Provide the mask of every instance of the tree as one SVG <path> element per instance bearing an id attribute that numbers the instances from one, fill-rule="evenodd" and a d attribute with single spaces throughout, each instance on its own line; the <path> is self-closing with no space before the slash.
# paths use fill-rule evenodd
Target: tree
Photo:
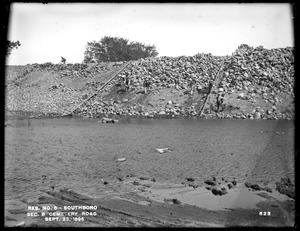
<path id="1" fill-rule="evenodd" d="M 141 58 L 154 57 L 158 55 L 155 45 L 146 45 L 142 43 L 136 42 L 131 42 L 127 39 L 116 37 L 104 36 L 99 42 L 93 41 L 87 43 L 86 49 L 84 53 L 84 63 L 91 62 L 108 62 L 123 61 L 136 60 Z"/>
<path id="2" fill-rule="evenodd" d="M 19 45 L 20 47 L 21 45 L 19 41 L 13 42 L 15 41 L 9 41 L 8 39 L 6 47 L 6 54 L 8 57 L 11 53 L 13 49 L 18 49 Z"/>

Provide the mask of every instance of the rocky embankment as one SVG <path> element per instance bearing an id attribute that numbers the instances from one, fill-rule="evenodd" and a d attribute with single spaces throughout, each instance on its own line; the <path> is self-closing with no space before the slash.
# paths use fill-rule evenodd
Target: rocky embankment
<path id="1" fill-rule="evenodd" d="M 92 118 L 105 116 L 112 117 L 124 116 L 163 117 L 173 117 L 184 116 L 214 118 L 258 119 L 294 119 L 294 51 L 291 47 L 267 50 L 261 47 L 253 48 L 242 44 L 231 56 L 221 57 L 208 54 L 200 54 L 190 57 L 166 57 L 150 58 L 133 61 L 102 90 L 81 105 L 88 98 L 110 79 L 126 62 L 89 64 L 54 64 L 50 63 L 21 66 L 8 66 L 6 74 L 6 110 L 13 113 L 17 112 L 35 117 L 67 114 L 71 112 L 75 115 Z M 126 87 L 123 81 L 124 76 L 129 76 L 130 82 Z M 219 93 L 223 94 L 223 102 L 218 100 Z M 209 83 L 213 84 L 211 89 Z"/>

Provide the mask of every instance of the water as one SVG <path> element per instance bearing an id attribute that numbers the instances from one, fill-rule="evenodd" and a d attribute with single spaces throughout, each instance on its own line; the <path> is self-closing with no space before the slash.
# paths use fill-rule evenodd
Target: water
<path id="1" fill-rule="evenodd" d="M 283 177 L 289 177 L 294 181 L 294 121 L 238 120 L 173 119 L 121 119 L 119 123 L 113 124 L 103 124 L 94 119 L 84 119 L 66 118 L 62 119 L 32 120 L 29 127 L 26 120 L 14 121 L 15 127 L 5 127 L 5 202 L 8 206 L 23 200 L 33 200 L 44 194 L 40 190 L 49 190 L 50 186 L 71 188 L 77 192 L 92 195 L 98 195 L 105 192 L 101 178 L 110 181 L 132 174 L 154 178 L 158 181 L 180 183 L 184 181 L 186 177 L 191 177 L 200 183 L 214 175 L 219 179 L 222 177 L 242 183 L 246 181 L 267 181 L 273 184 Z M 156 152 L 155 148 L 168 148 L 172 151 L 163 154 Z M 117 158 L 126 158 L 126 162 L 118 163 Z"/>

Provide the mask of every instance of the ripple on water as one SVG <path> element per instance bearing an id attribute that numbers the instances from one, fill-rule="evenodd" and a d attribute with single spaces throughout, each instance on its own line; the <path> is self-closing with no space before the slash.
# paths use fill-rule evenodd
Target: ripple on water
<path id="1" fill-rule="evenodd" d="M 155 177 L 159 180 L 172 180 L 177 183 L 191 176 L 201 183 L 212 175 L 236 180 L 242 182 L 248 180 L 267 180 L 272 183 L 285 176 L 294 178 L 294 125 L 292 121 L 219 120 L 191 120 L 187 119 L 169 120 L 132 120 L 123 123 L 121 119 L 120 124 L 101 124 L 94 120 L 70 119 L 53 119 L 49 120 L 32 120 L 31 128 L 21 124 L 16 127 L 6 127 L 5 132 L 5 196 L 11 199 L 24 195 L 31 197 L 40 195 L 39 190 L 52 185 L 71 188 L 75 190 L 95 192 L 102 179 L 114 179 L 118 176 L 126 177 L 126 175 L 135 174 L 139 176 Z M 161 154 L 156 152 L 155 148 L 171 148 L 171 152 Z M 117 162 L 116 158 L 126 158 L 125 162 L 121 163 Z M 283 135 L 276 135 L 275 131 L 285 132 Z M 42 179 L 42 175 L 46 175 L 46 179 Z M 263 131 L 270 131 L 267 133 L 260 133 Z"/>

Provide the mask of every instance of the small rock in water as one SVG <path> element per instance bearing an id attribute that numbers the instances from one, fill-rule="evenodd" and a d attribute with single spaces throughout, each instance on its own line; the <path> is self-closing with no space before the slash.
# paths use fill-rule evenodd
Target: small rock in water
<path id="1" fill-rule="evenodd" d="M 167 148 L 159 148 L 155 150 L 160 153 L 165 153 L 169 151 L 171 151 Z"/>
<path id="2" fill-rule="evenodd" d="M 247 182 L 246 181 L 245 186 L 248 188 L 252 188 L 254 190 L 259 191 L 263 189 L 257 184 L 254 184 Z"/>
<path id="3" fill-rule="evenodd" d="M 215 188 L 213 188 L 212 191 L 213 194 L 216 195 L 220 195 L 221 196 L 227 194 L 227 190 L 224 188 L 220 189 L 222 190 Z"/>
<path id="4" fill-rule="evenodd" d="M 195 190 L 198 186 L 199 188 L 199 185 L 191 184 L 187 185 L 190 187 L 193 187 Z"/>
<path id="5" fill-rule="evenodd" d="M 272 193 L 272 189 L 268 187 L 264 187 L 263 190 L 268 192 Z"/>
<path id="6" fill-rule="evenodd" d="M 207 180 L 203 183 L 205 183 L 209 185 L 215 186 L 216 184 L 216 182 L 212 180 Z"/>
<path id="7" fill-rule="evenodd" d="M 231 182 L 235 187 L 237 184 L 237 182 L 235 180 Z"/>
<path id="8" fill-rule="evenodd" d="M 196 179 L 190 178 L 186 178 L 187 181 L 194 182 L 195 180 Z"/>
<path id="9" fill-rule="evenodd" d="M 164 201 L 167 202 L 173 202 L 173 204 L 181 204 L 181 202 L 177 199 L 176 198 L 172 199 L 168 199 L 164 198 Z"/>
<path id="10" fill-rule="evenodd" d="M 177 199 L 176 198 L 172 200 L 174 204 L 181 204 L 181 202 Z"/>
<path id="11" fill-rule="evenodd" d="M 106 123 L 118 123 L 119 121 L 118 120 L 104 117 L 102 119 L 97 122 Z"/>
<path id="12" fill-rule="evenodd" d="M 123 162 L 127 160 L 124 158 L 120 158 L 116 160 L 120 161 L 118 162 Z"/>
<path id="13" fill-rule="evenodd" d="M 259 185 L 255 184 L 251 186 L 251 188 L 257 191 L 260 191 L 262 189 Z"/>
<path id="14" fill-rule="evenodd" d="M 227 190 L 225 188 L 223 189 L 222 190 L 222 195 L 228 194 Z"/>
<path id="15" fill-rule="evenodd" d="M 252 185 L 253 184 L 249 182 L 245 182 L 245 186 L 248 188 L 250 188 Z"/>

